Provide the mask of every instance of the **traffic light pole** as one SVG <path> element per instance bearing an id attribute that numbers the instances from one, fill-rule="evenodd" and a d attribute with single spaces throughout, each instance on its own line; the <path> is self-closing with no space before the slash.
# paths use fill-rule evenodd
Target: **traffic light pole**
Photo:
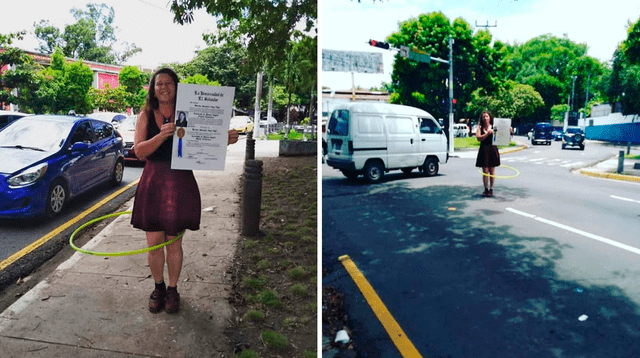
<path id="1" fill-rule="evenodd" d="M 450 155 L 454 153 L 453 132 L 453 124 L 454 120 L 453 109 L 453 50 L 454 39 L 449 35 L 449 61 L 440 58 L 432 57 L 421 52 L 413 52 L 418 50 L 411 51 L 408 46 L 401 46 L 401 48 L 397 48 L 391 47 L 389 43 L 374 40 L 370 40 L 368 43 L 372 46 L 388 50 L 393 50 L 398 51 L 401 56 L 411 60 L 428 63 L 432 60 L 439 62 L 444 63 L 449 65 L 449 78 L 448 82 L 449 94 L 449 107 L 448 130 L 448 151 Z"/>

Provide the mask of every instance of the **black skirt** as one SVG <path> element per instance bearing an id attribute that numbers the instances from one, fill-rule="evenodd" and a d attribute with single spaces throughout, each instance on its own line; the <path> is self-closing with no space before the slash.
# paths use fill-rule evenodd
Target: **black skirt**
<path id="1" fill-rule="evenodd" d="M 496 146 L 489 144 L 481 144 L 478 153 L 476 163 L 476 167 L 483 167 L 481 168 L 490 167 L 496 167 L 500 166 L 500 158 L 498 149 Z"/>
<path id="2" fill-rule="evenodd" d="M 169 161 L 159 161 L 147 160 L 136 191 L 131 221 L 133 227 L 149 232 L 163 231 L 170 236 L 174 236 L 187 229 L 195 231 L 199 229 L 201 214 L 201 200 L 198 186 L 192 171 L 188 170 L 171 170 Z"/>

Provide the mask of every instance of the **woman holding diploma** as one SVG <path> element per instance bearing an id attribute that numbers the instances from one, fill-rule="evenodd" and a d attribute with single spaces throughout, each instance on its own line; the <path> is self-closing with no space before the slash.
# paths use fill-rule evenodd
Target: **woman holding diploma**
<path id="1" fill-rule="evenodd" d="M 493 190 L 495 179 L 495 167 L 500 166 L 500 158 L 498 148 L 493 145 L 493 116 L 487 111 L 485 111 L 480 115 L 478 128 L 476 134 L 477 139 L 481 142 L 476 161 L 476 167 L 482 167 L 483 173 L 483 179 L 484 189 L 483 196 L 488 197 L 493 196 Z"/>
<path id="2" fill-rule="evenodd" d="M 177 129 L 174 118 L 178 77 L 174 71 L 168 68 L 163 68 L 156 71 L 151 78 L 146 103 L 138 117 L 134 140 L 135 151 L 138 158 L 147 160 L 137 188 L 131 220 L 133 226 L 145 231 L 148 246 L 154 246 L 173 239 L 184 230 L 199 230 L 201 214 L 201 202 L 199 189 L 192 170 L 171 170 L 171 164 L 173 137 Z M 182 238 L 161 249 L 148 252 L 149 267 L 155 282 L 155 288 L 150 297 L 149 304 L 149 311 L 156 313 L 164 309 L 169 313 L 178 312 L 180 297 L 177 291 L 177 286 L 183 261 Z M 229 144 L 237 142 L 238 138 L 236 131 L 229 131 Z M 166 287 L 163 276 L 165 261 L 168 269 L 168 287 Z"/>

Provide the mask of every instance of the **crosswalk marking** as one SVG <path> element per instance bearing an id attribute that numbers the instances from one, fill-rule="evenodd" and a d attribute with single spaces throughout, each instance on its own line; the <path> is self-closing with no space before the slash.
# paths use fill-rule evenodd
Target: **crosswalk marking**
<path id="1" fill-rule="evenodd" d="M 584 164 L 584 162 L 580 161 L 565 160 L 556 158 L 557 159 L 545 158 L 547 157 L 539 158 L 533 158 L 522 156 L 516 157 L 509 157 L 501 158 L 501 161 L 509 163 L 520 162 L 526 162 L 541 165 L 558 166 L 562 167 L 567 168 L 577 167 Z"/>

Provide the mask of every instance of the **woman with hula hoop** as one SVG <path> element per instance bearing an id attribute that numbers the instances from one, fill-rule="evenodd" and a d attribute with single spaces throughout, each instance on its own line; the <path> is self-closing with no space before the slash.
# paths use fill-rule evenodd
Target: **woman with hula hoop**
<path id="1" fill-rule="evenodd" d="M 177 291 L 177 286 L 183 261 L 182 234 L 186 229 L 199 230 L 201 215 L 201 198 L 197 183 L 191 170 L 171 170 L 173 139 L 176 128 L 174 117 L 176 106 L 176 96 L 179 79 L 176 73 L 168 68 L 161 68 L 155 72 L 151 78 L 146 103 L 139 116 L 136 126 L 134 142 L 136 156 L 140 159 L 146 159 L 145 166 L 137 187 L 131 221 L 132 226 L 146 232 L 147 245 L 151 247 L 176 240 L 162 248 L 148 252 L 149 267 L 156 286 L 149 299 L 149 311 L 153 313 L 160 312 L 163 308 L 168 313 L 175 313 L 179 310 L 180 297 Z M 238 133 L 230 129 L 228 143 L 232 144 L 238 141 Z M 164 276 L 165 261 L 168 269 L 169 286 L 165 287 Z"/>
<path id="2" fill-rule="evenodd" d="M 500 166 L 500 157 L 498 149 L 492 142 L 493 140 L 493 117 L 489 111 L 485 111 L 480 114 L 478 128 L 475 135 L 480 142 L 480 146 L 476 161 L 476 167 L 481 167 L 483 172 L 483 177 L 484 191 L 482 195 L 485 197 L 492 197 L 495 178 L 495 167 Z"/>

